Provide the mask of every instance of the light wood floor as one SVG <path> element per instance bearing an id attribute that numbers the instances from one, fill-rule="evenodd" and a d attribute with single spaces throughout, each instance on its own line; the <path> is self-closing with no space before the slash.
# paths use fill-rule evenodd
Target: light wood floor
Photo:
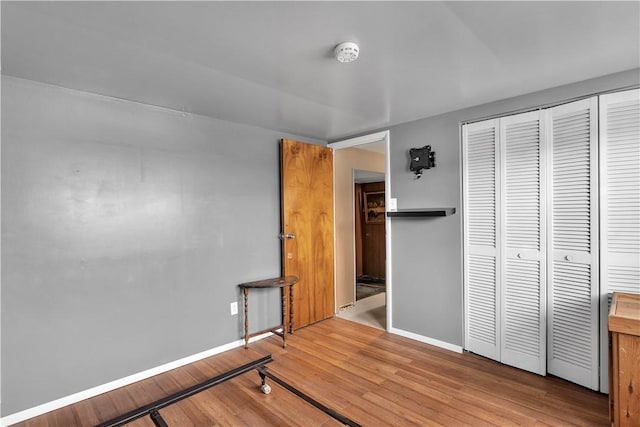
<path id="1" fill-rule="evenodd" d="M 288 341 L 287 349 L 281 349 L 279 338 L 273 337 L 251 344 L 248 350 L 239 348 L 195 363 L 27 421 L 19 426 L 89 426 L 113 417 L 270 353 L 275 360 L 268 365 L 269 370 L 328 406 L 359 423 L 370 426 L 444 425 L 449 426 L 525 425 L 530 426 L 605 426 L 607 422 L 607 400 L 605 396 L 556 378 L 538 376 L 505 366 L 472 354 L 457 354 L 390 334 L 383 331 L 338 318 L 333 318 L 297 331 Z M 266 396 L 259 391 L 258 373 L 250 372 L 161 410 L 161 414 L 169 426 L 335 426 L 339 423 L 272 382 L 272 393 Z M 130 424 L 137 427 L 154 425 L 148 417 Z"/>

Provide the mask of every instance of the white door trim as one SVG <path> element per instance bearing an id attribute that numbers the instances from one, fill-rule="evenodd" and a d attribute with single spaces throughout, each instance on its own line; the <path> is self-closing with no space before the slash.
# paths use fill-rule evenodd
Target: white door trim
<path id="1" fill-rule="evenodd" d="M 336 150 L 353 147 L 375 142 L 383 141 L 385 146 L 385 206 L 389 206 L 391 195 L 390 168 L 390 131 L 386 130 L 380 132 L 343 140 L 328 144 L 327 146 Z M 389 217 L 385 217 L 385 229 L 386 273 L 385 284 L 386 282 L 386 331 L 392 330 L 392 269 L 391 242 L 391 222 Z M 335 223 L 334 225 L 334 247 L 335 245 Z M 338 282 L 334 276 L 334 284 Z M 338 273 L 334 269 L 334 274 Z M 334 201 L 334 210 L 335 208 L 335 199 Z"/>

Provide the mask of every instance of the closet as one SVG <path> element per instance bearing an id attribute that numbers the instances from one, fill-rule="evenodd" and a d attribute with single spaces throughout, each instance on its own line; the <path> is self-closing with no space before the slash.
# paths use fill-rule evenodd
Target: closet
<path id="1" fill-rule="evenodd" d="M 593 389 L 600 388 L 602 345 L 606 346 L 606 334 L 599 333 L 602 296 L 613 290 L 600 277 L 599 227 L 601 227 L 599 193 L 606 193 L 605 201 L 611 207 L 612 197 L 620 201 L 622 209 L 608 214 L 618 222 L 605 228 L 636 248 L 640 240 L 628 237 L 628 230 L 640 233 L 637 225 L 640 201 L 638 194 L 638 167 L 631 164 L 640 159 L 637 129 L 640 118 L 637 110 L 639 93 L 635 90 L 623 93 L 628 102 L 621 113 L 610 119 L 622 128 L 622 142 L 615 146 L 615 153 L 599 155 L 598 143 L 612 139 L 612 130 L 603 129 L 602 109 L 608 102 L 606 97 L 594 97 L 550 108 L 462 125 L 463 156 L 465 329 L 465 349 L 504 363 L 542 375 L 549 373 Z M 625 178 L 603 179 L 603 158 L 609 158 L 609 165 Z M 614 157 L 626 163 L 622 171 L 610 164 Z M 639 286 L 636 278 L 626 274 L 628 287 Z M 638 251 L 632 269 L 637 273 Z M 599 179 L 607 188 L 598 192 Z"/>

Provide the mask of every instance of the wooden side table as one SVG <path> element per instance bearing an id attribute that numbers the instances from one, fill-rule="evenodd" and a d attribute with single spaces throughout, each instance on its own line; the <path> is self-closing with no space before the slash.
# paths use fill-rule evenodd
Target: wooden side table
<path id="1" fill-rule="evenodd" d="M 609 391 L 610 407 L 610 416 L 614 426 L 627 427 L 640 426 L 640 294 L 620 293 L 614 293 L 608 320 L 608 325 L 610 342 L 609 357 L 609 375 L 610 387 Z"/>
<path id="2" fill-rule="evenodd" d="M 294 286 L 298 281 L 298 277 L 294 276 L 286 276 L 238 284 L 243 291 L 244 301 L 244 328 L 245 348 L 248 348 L 249 339 L 254 336 L 267 332 L 271 332 L 283 338 L 283 348 L 286 348 L 286 341 L 287 333 L 293 333 L 293 314 Z M 265 330 L 249 334 L 248 313 L 248 297 L 250 288 L 280 288 L 282 299 L 282 324 Z M 287 294 L 285 289 L 288 288 L 289 300 L 287 303 Z M 281 328 L 282 332 L 277 330 Z"/>

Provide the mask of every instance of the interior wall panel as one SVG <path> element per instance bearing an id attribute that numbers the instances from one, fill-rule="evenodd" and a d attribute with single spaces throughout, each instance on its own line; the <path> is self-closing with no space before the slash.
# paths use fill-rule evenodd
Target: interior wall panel
<path id="1" fill-rule="evenodd" d="M 2 415 L 7 415 L 241 339 L 242 317 L 230 315 L 229 304 L 241 298 L 236 284 L 280 275 L 279 150 L 280 133 L 2 76 Z M 280 322 L 278 292 L 252 293 L 251 327 L 264 329 Z"/>

